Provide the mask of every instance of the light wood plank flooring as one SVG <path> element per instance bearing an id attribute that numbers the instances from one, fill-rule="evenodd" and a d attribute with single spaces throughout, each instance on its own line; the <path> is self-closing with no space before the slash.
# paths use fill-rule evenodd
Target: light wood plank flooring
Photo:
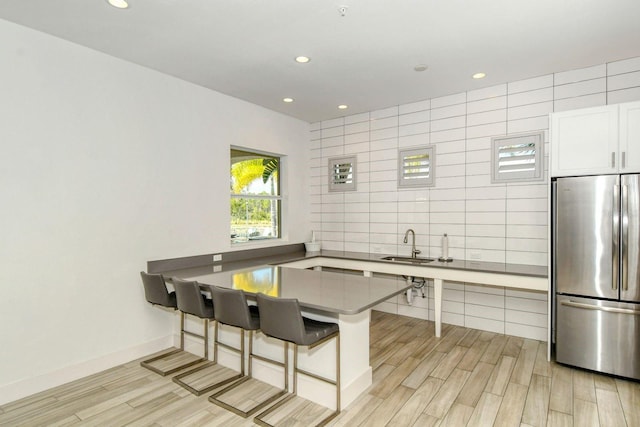
<path id="1" fill-rule="evenodd" d="M 382 313 L 373 311 L 371 326 L 371 364 L 374 369 L 373 386 L 329 425 L 338 426 L 615 426 L 640 427 L 640 383 L 595 374 L 546 362 L 546 343 L 453 326 L 444 325 L 442 339 L 433 337 L 433 322 Z M 75 425 L 117 426 L 121 425 L 156 426 L 248 426 L 253 424 L 251 419 L 244 419 L 209 402 L 208 394 L 196 397 L 172 382 L 171 376 L 163 377 L 141 367 L 137 360 L 0 407 L 0 425 L 56 426 Z M 322 410 L 297 397 L 279 417 L 288 426 L 308 426 Z"/>

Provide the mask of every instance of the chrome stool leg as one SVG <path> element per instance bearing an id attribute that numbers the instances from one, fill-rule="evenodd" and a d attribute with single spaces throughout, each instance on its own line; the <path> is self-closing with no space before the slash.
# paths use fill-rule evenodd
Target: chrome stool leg
<path id="1" fill-rule="evenodd" d="M 154 366 L 155 362 L 162 361 L 167 361 L 168 364 L 171 358 L 184 351 L 184 325 L 185 313 L 180 311 L 180 327 L 181 331 L 180 338 L 180 348 L 172 350 L 166 353 L 145 360 L 140 363 L 141 366 L 163 376 L 169 375 L 192 366 L 203 361 L 205 359 L 199 358 L 164 369 Z"/>
<path id="2" fill-rule="evenodd" d="M 236 414 L 246 418 L 274 402 L 286 394 L 288 390 L 288 343 L 285 342 L 284 349 L 284 363 L 267 358 L 253 353 L 253 331 L 249 330 L 248 374 L 239 380 L 209 397 L 209 401 L 215 404 L 233 412 Z M 253 358 L 283 367 L 285 374 L 285 380 L 284 389 L 278 391 L 264 400 L 245 410 L 240 409 L 222 400 L 223 396 L 235 389 L 252 378 Z M 244 367 L 244 353 L 242 356 L 242 363 Z"/>
<path id="3" fill-rule="evenodd" d="M 255 417 L 254 422 L 263 426 L 270 426 L 267 416 L 297 395 L 297 382 L 299 373 L 336 386 L 336 410 L 319 422 L 318 426 L 323 426 L 340 413 L 340 356 L 339 325 L 335 323 L 316 320 L 311 318 L 303 317 L 298 300 L 293 298 L 278 298 L 258 293 L 256 299 L 260 312 L 260 326 L 263 334 L 294 344 L 294 363 L 293 374 L 294 378 L 293 393 L 286 398 L 280 401 Z M 298 346 L 302 345 L 310 349 L 327 342 L 335 337 L 336 353 L 336 379 L 334 380 L 298 368 Z"/>
<path id="4" fill-rule="evenodd" d="M 220 381 L 204 385 L 200 387 L 193 386 L 186 381 L 186 378 L 196 373 L 213 366 L 217 366 L 218 349 L 219 341 L 218 343 L 219 326 L 219 322 L 214 322 L 214 338 L 213 361 L 208 361 L 208 327 L 209 320 L 205 319 L 206 326 L 204 335 L 202 337 L 205 341 L 205 358 L 200 360 L 208 362 L 206 363 L 182 373 L 173 377 L 173 381 L 197 396 L 204 394 L 229 383 L 241 377 L 241 375 L 237 375 L 224 379 Z"/>
<path id="5" fill-rule="evenodd" d="M 320 427 L 325 425 L 340 414 L 341 410 L 340 393 L 340 336 L 338 332 L 308 346 L 309 350 L 334 338 L 336 339 L 336 379 L 332 380 L 298 368 L 298 344 L 293 343 L 294 353 L 293 380 L 293 390 L 291 394 L 255 417 L 254 420 L 255 423 L 264 427 L 275 427 L 266 421 L 267 416 L 293 398 L 297 396 L 297 385 L 299 373 L 336 386 L 336 410 L 316 424 L 315 427 Z M 288 343 L 285 340 L 285 345 Z"/>

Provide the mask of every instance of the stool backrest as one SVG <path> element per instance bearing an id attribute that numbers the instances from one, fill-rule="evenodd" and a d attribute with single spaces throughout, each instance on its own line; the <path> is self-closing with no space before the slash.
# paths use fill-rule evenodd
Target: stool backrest
<path id="1" fill-rule="evenodd" d="M 257 293 L 256 298 L 260 314 L 260 328 L 265 334 L 279 339 L 296 343 L 300 343 L 304 342 L 305 332 L 305 326 L 297 299 L 290 299 L 271 297 L 261 293 Z"/>
<path id="2" fill-rule="evenodd" d="M 178 309 L 183 312 L 203 318 L 209 318 L 214 317 L 211 308 L 206 308 L 204 299 L 200 290 L 200 284 L 196 281 L 190 281 L 173 278 L 172 281 L 173 281 L 176 293 Z"/>
<path id="3" fill-rule="evenodd" d="M 251 317 L 245 294 L 243 290 L 239 290 L 224 288 L 217 286 L 212 286 L 211 289 L 215 310 L 215 319 L 221 323 L 245 329 L 246 330 L 254 329 L 251 321 Z"/>
<path id="4" fill-rule="evenodd" d="M 161 274 L 149 274 L 141 271 L 140 273 L 144 287 L 146 300 L 151 303 L 167 307 L 175 308 L 177 307 L 175 295 L 172 295 L 168 292 L 164 278 Z"/>

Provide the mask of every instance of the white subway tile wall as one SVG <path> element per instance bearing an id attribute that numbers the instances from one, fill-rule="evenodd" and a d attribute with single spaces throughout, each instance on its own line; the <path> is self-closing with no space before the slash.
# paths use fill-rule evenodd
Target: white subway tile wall
<path id="1" fill-rule="evenodd" d="M 491 184 L 491 137 L 541 130 L 545 131 L 545 177 L 548 181 L 548 114 L 557 111 L 640 100 L 640 57 L 580 69 L 562 72 L 311 124 L 311 197 L 312 225 L 324 249 L 402 255 L 410 255 L 410 245 L 402 243 L 404 234 L 409 227 L 416 231 L 416 247 L 422 251 L 421 256 L 436 257 L 441 256 L 441 240 L 444 233 L 449 235 L 449 254 L 452 258 L 516 264 L 547 265 L 548 187 L 547 182 Z M 458 325 L 546 341 L 547 297 L 546 292 L 525 292 L 468 283 L 452 283 L 446 282 L 443 297 L 443 322 Z M 398 148 L 436 144 L 435 187 L 415 189 L 397 189 L 397 156 Z M 358 162 L 358 187 L 356 192 L 328 193 L 327 161 L 330 157 L 356 154 Z M 375 309 L 425 319 L 434 320 L 433 284 L 428 280 L 424 299 L 419 291 L 410 306 L 403 295 L 378 305 Z"/>

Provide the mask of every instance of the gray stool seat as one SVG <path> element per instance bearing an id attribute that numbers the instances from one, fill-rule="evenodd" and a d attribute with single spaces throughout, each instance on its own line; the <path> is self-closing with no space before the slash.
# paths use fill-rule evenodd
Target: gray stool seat
<path id="1" fill-rule="evenodd" d="M 144 272 L 140 272 L 143 283 L 146 299 L 149 303 L 175 309 L 177 308 L 177 304 L 175 292 L 169 292 L 167 289 L 165 280 L 162 274 L 149 274 Z"/>
<path id="2" fill-rule="evenodd" d="M 210 320 L 215 320 L 214 302 L 210 299 L 202 295 L 200 284 L 196 281 L 192 281 L 173 278 L 172 280 L 176 291 L 178 308 L 184 315 L 192 315 L 204 320 L 204 332 L 202 335 L 185 330 L 183 318 L 181 324 L 181 345 L 183 345 L 185 334 L 199 338 L 203 340 L 204 348 L 204 357 L 198 360 L 198 362 L 208 362 L 195 368 L 179 374 L 174 377 L 173 381 L 180 385 L 192 393 L 198 396 L 206 392 L 213 390 L 215 387 L 226 383 L 226 381 L 219 384 L 204 383 L 199 382 L 197 387 L 189 384 L 184 378 L 202 370 L 217 364 L 217 351 L 215 341 L 214 342 L 214 359 L 212 363 L 208 358 L 209 340 L 209 324 Z M 217 336 L 217 323 L 215 323 L 215 330 Z"/>
<path id="3" fill-rule="evenodd" d="M 309 346 L 339 331 L 338 325 L 334 323 L 320 321 L 308 318 L 302 316 L 298 300 L 271 297 L 264 294 L 258 293 L 256 297 L 260 311 L 265 313 L 261 318 L 261 329 L 266 335 L 286 341 L 294 343 L 298 345 Z"/>
<path id="4" fill-rule="evenodd" d="M 265 335 L 285 341 L 285 360 L 284 364 L 285 388 L 288 388 L 288 343 L 292 343 L 294 347 L 294 358 L 293 377 L 294 381 L 292 394 L 283 399 L 254 418 L 254 422 L 263 426 L 270 426 L 266 419 L 269 414 L 297 395 L 297 378 L 300 373 L 336 386 L 336 411 L 320 421 L 316 426 L 322 426 L 326 424 L 340 413 L 340 341 L 339 326 L 334 323 L 320 321 L 308 318 L 302 316 L 298 300 L 294 299 L 277 298 L 258 293 L 256 297 L 260 313 L 261 330 Z M 315 347 L 332 339 L 336 338 L 336 376 L 335 380 L 323 377 L 298 368 L 297 364 L 298 358 L 298 346 Z"/>
<path id="5" fill-rule="evenodd" d="M 303 317 L 305 332 L 301 340 L 294 342 L 299 345 L 306 346 L 311 345 L 325 338 L 338 332 L 339 328 L 337 324 L 318 321 L 310 318 Z"/>
<path id="6" fill-rule="evenodd" d="M 178 309 L 176 292 L 168 292 L 165 280 L 162 274 L 149 274 L 141 271 L 140 273 L 144 288 L 146 300 L 153 305 L 157 305 L 175 310 Z M 198 359 L 187 361 L 183 360 L 176 364 L 175 359 L 178 354 L 184 350 L 184 343 L 181 338 L 181 344 L 179 349 L 174 348 L 170 351 L 143 361 L 140 365 L 163 376 L 168 375 L 191 366 L 199 362 Z M 168 368 L 164 369 L 156 365 L 165 361 Z M 181 312 L 181 329 L 183 329 L 184 319 L 184 314 Z"/>
<path id="7" fill-rule="evenodd" d="M 181 312 L 205 319 L 214 319 L 214 308 L 213 301 L 203 296 L 200 290 L 200 284 L 196 281 L 190 281 L 174 278 L 172 279 L 175 288 L 178 308 Z"/>
<path id="8" fill-rule="evenodd" d="M 251 331 L 259 328 L 259 317 L 257 307 L 250 308 L 247 304 L 245 294 L 241 291 L 227 290 L 214 286 L 210 286 L 213 302 L 211 313 L 215 315 L 216 322 L 214 328 L 214 351 L 213 362 L 200 366 L 177 376 L 172 380 L 198 396 L 244 377 L 244 329 Z M 186 382 L 185 378 L 197 372 L 217 364 L 218 346 L 222 346 L 235 352 L 240 353 L 241 357 L 240 373 L 229 377 L 204 384 L 200 383 L 197 389 Z M 218 341 L 219 324 L 224 324 L 241 328 L 241 340 L 239 349 Z M 205 301 L 205 309 L 209 315 L 209 303 Z M 200 303 L 194 300 L 190 302 L 196 307 Z M 249 336 L 251 349 L 251 335 L 250 338 Z"/>
<path id="9" fill-rule="evenodd" d="M 244 291 L 220 287 L 212 285 L 211 289 L 216 308 L 216 320 L 220 323 L 241 328 L 245 330 L 258 330 L 260 327 L 260 319 L 258 307 L 254 305 L 249 307 Z"/>
<path id="10" fill-rule="evenodd" d="M 247 409 L 243 410 L 224 401 L 223 396 L 240 386 L 252 377 L 252 370 L 253 358 L 258 356 L 253 354 L 253 332 L 260 329 L 260 316 L 258 306 L 248 305 L 244 291 L 213 286 L 211 287 L 216 313 L 216 319 L 219 324 L 240 328 L 240 349 L 234 348 L 218 341 L 216 332 L 216 343 L 240 354 L 241 365 L 240 374 L 235 378 L 239 380 L 210 396 L 209 400 L 214 403 L 237 414 L 246 418 L 284 395 L 284 391 L 279 391 L 263 400 L 257 402 Z M 244 334 L 245 330 L 249 331 L 248 375 L 244 375 L 244 360 L 245 356 L 244 343 Z"/>

